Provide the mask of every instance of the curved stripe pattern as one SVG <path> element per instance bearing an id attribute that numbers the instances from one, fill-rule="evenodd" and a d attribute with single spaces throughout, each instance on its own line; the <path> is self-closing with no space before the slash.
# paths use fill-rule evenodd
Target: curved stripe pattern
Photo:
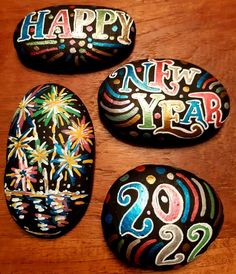
<path id="1" fill-rule="evenodd" d="M 207 78 L 209 74 L 207 71 L 206 73 L 201 76 L 197 83 L 197 88 L 201 88 L 201 87 L 203 83 Z"/>
<path id="2" fill-rule="evenodd" d="M 126 105 L 130 103 L 130 100 L 128 100 L 120 101 L 111 99 L 104 91 L 103 95 L 104 99 L 110 103 L 116 105 Z"/>
<path id="3" fill-rule="evenodd" d="M 204 90 L 208 84 L 215 81 L 217 79 L 214 77 L 207 79 L 204 83 L 202 87 Z"/>
<path id="4" fill-rule="evenodd" d="M 202 206 L 200 214 L 201 218 L 202 217 L 205 215 L 206 211 L 206 198 L 204 190 L 202 186 L 195 178 L 191 178 L 192 180 L 197 186 L 199 190 L 201 198 L 201 202 Z"/>
<path id="5" fill-rule="evenodd" d="M 157 241 L 156 239 L 153 239 L 149 240 L 143 243 L 138 249 L 135 255 L 134 260 L 135 264 L 137 264 L 138 266 L 139 262 L 139 259 L 142 254 L 143 251 L 149 246 Z"/>
<path id="6" fill-rule="evenodd" d="M 111 44 L 113 43 L 99 42 L 92 42 L 93 46 L 101 47 L 110 48 L 123 48 L 126 46 L 119 43 L 115 43 Z"/>
<path id="7" fill-rule="evenodd" d="M 126 257 L 130 262 L 131 257 L 130 259 L 132 251 L 134 247 L 140 243 L 142 241 L 139 239 L 137 239 L 133 241 L 128 245 L 126 253 Z"/>
<path id="8" fill-rule="evenodd" d="M 122 114 L 117 116 L 113 116 L 106 114 L 105 115 L 109 120 L 117 122 L 123 121 L 127 120 L 132 117 L 138 113 L 139 109 L 140 108 L 136 107 L 134 108 L 129 112 L 125 114 Z"/>
<path id="9" fill-rule="evenodd" d="M 194 221 L 196 216 L 198 212 L 199 206 L 199 197 L 197 192 L 195 188 L 189 179 L 182 174 L 181 173 L 177 173 L 176 175 L 185 181 L 188 186 L 191 190 L 194 197 L 194 206 L 192 214 L 190 220 L 192 222 Z"/>
<path id="10" fill-rule="evenodd" d="M 213 219 L 215 214 L 215 200 L 212 192 L 209 186 L 204 182 L 204 184 L 207 190 L 210 197 L 211 207 L 210 214 L 210 218 Z"/>
<path id="11" fill-rule="evenodd" d="M 211 90 L 217 85 L 220 85 L 220 82 L 218 81 L 214 81 L 216 82 L 211 83 L 209 87 L 210 91 Z"/>
<path id="12" fill-rule="evenodd" d="M 132 125 L 136 123 L 141 117 L 141 116 L 140 114 L 136 114 L 134 117 L 129 120 L 125 122 L 120 124 L 117 124 L 114 126 L 119 127 L 127 127 Z"/>
<path id="13" fill-rule="evenodd" d="M 122 113 L 126 112 L 130 110 L 135 106 L 134 103 L 132 103 L 126 107 L 117 109 L 110 108 L 106 106 L 101 102 L 100 104 L 102 108 L 109 112 L 110 113 Z"/>
<path id="14" fill-rule="evenodd" d="M 190 196 L 189 192 L 187 188 L 180 179 L 177 179 L 176 181 L 181 188 L 184 194 L 184 198 L 185 202 L 184 210 L 183 214 L 181 218 L 181 222 L 184 223 L 186 222 L 189 214 L 190 208 Z"/>
<path id="15" fill-rule="evenodd" d="M 155 258 L 158 252 L 165 244 L 162 242 L 158 242 L 158 243 L 151 247 L 148 253 L 147 258 L 153 258 L 153 257 Z"/>
<path id="16" fill-rule="evenodd" d="M 125 95 L 119 94 L 115 92 L 114 91 L 109 85 L 106 81 L 106 88 L 108 93 L 115 98 L 120 99 L 128 99 L 128 95 Z"/>

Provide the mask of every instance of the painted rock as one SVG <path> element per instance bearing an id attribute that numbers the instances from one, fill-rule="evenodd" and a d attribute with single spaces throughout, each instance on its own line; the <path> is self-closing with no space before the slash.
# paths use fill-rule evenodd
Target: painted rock
<path id="1" fill-rule="evenodd" d="M 29 13 L 18 25 L 14 34 L 14 44 L 20 59 L 27 66 L 36 69 L 48 72 L 65 73 L 72 73 L 80 71 L 91 71 L 101 69 L 112 65 L 126 58 L 131 52 L 134 45 L 135 35 L 135 25 L 133 19 L 125 12 L 121 10 L 102 7 L 74 5 L 65 5 L 63 6 L 56 6 L 43 9 Z"/>
<path id="2" fill-rule="evenodd" d="M 185 145 L 201 141 L 214 135 L 223 124 L 229 113 L 230 104 L 228 95 L 221 83 L 214 77 L 206 71 L 192 64 L 177 60 L 163 59 L 151 59 L 132 62 L 124 65 L 108 76 L 101 86 L 99 92 L 98 101 L 100 112 L 100 116 L 104 123 L 114 135 L 133 143 L 150 144 L 155 146 L 180 144 Z"/>
<path id="3" fill-rule="evenodd" d="M 33 235 L 41 237 L 56 237 L 62 235 L 74 227 L 82 217 L 86 210 L 90 199 L 92 188 L 94 153 L 94 132 L 92 122 L 88 112 L 81 101 L 73 92 L 62 86 L 54 84 L 46 84 L 34 88 L 24 96 L 14 116 L 10 129 L 7 147 L 7 163 L 5 173 L 5 193 L 8 207 L 12 216 L 20 227 Z"/>
<path id="4" fill-rule="evenodd" d="M 192 261 L 207 249 L 217 236 L 223 223 L 223 209 L 222 204 L 216 193 L 208 183 L 189 172 L 168 166 L 148 165 L 137 167 L 131 170 L 118 179 L 111 187 L 106 197 L 103 208 L 102 217 L 102 224 L 105 238 L 109 246 L 116 255 L 126 263 L 144 268 L 153 268 L 158 270 L 162 270 L 178 267 Z"/>

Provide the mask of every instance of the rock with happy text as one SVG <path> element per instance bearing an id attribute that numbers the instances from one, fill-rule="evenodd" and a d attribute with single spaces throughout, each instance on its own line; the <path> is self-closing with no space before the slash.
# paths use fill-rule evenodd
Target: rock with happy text
<path id="1" fill-rule="evenodd" d="M 121 10 L 103 7 L 72 5 L 64 5 L 50 7 L 31 12 L 18 24 L 14 34 L 14 44 L 19 57 L 26 66 L 42 71 L 56 73 L 72 73 L 97 70 L 114 65 L 114 64 L 123 60 L 131 53 L 134 45 L 136 31 L 134 22 L 128 13 Z"/>
<path id="2" fill-rule="evenodd" d="M 223 86 L 216 78 L 206 71 L 193 64 L 177 60 L 169 59 L 148 59 L 131 62 L 122 66 L 108 76 L 102 84 L 99 91 L 98 102 L 101 119 L 110 131 L 115 135 L 128 142 L 148 145 L 159 146 L 166 145 L 170 146 L 191 144 L 205 140 L 214 135 L 221 127 L 224 123 L 229 113 L 230 106 L 228 94 Z"/>
<path id="3" fill-rule="evenodd" d="M 222 226 L 224 218 L 222 203 L 213 188 L 204 180 L 187 171 L 168 166 L 156 165 L 143 165 L 129 171 L 119 178 L 111 187 L 105 199 L 102 214 L 102 224 L 105 238 L 109 246 L 118 258 L 130 265 L 143 268 L 153 268 L 157 270 L 175 269 L 192 261 L 205 251 L 216 238 Z"/>
<path id="4" fill-rule="evenodd" d="M 55 84 L 45 84 L 34 88 L 25 95 L 17 108 L 10 127 L 7 149 L 7 162 L 5 171 L 4 186 L 5 194 L 9 210 L 14 219 L 21 228 L 33 235 L 40 237 L 49 238 L 61 236 L 73 228 L 80 220 L 84 214 L 90 201 L 93 179 L 95 139 L 93 126 L 88 111 L 78 96 L 65 87 Z"/>

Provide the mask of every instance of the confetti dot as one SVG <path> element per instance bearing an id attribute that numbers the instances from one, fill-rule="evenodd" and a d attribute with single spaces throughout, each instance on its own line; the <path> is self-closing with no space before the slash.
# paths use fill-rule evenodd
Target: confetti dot
<path id="1" fill-rule="evenodd" d="M 91 43 L 90 43 L 86 46 L 90 49 L 93 48 L 93 44 Z"/>
<path id="2" fill-rule="evenodd" d="M 64 39 L 60 39 L 60 43 L 64 43 L 65 40 Z"/>
<path id="3" fill-rule="evenodd" d="M 169 173 L 168 172 L 167 177 L 169 180 L 173 180 L 174 178 L 174 174 L 173 173 Z"/>
<path id="4" fill-rule="evenodd" d="M 35 29 L 33 28 L 35 27 L 31 27 L 30 29 L 30 33 L 33 33 Z"/>
<path id="5" fill-rule="evenodd" d="M 154 184 L 156 181 L 156 177 L 153 176 L 153 175 L 149 175 L 146 177 L 146 181 L 150 184 Z"/>
<path id="6" fill-rule="evenodd" d="M 79 41 L 78 45 L 79 43 L 79 46 L 83 47 L 86 43 L 84 40 L 80 40 L 82 41 Z"/>
<path id="7" fill-rule="evenodd" d="M 145 166 L 142 165 L 135 168 L 135 170 L 139 172 L 143 172 L 145 170 Z"/>
<path id="8" fill-rule="evenodd" d="M 111 223 L 113 219 L 112 215 L 111 214 L 107 214 L 105 218 L 105 222 L 108 224 L 112 224 Z"/>
<path id="9" fill-rule="evenodd" d="M 39 182 L 42 183 L 43 183 L 43 179 L 40 179 Z"/>
<path id="10" fill-rule="evenodd" d="M 161 118 L 161 114 L 159 113 L 155 113 L 154 116 L 155 119 L 160 119 Z"/>
<path id="11" fill-rule="evenodd" d="M 116 25 L 115 24 L 112 28 L 112 31 L 115 32 L 118 30 L 118 26 Z"/>
<path id="12" fill-rule="evenodd" d="M 58 34 L 61 33 L 61 29 L 58 27 L 56 27 L 55 32 L 56 33 Z"/>
<path id="13" fill-rule="evenodd" d="M 226 109 L 229 109 L 229 103 L 227 101 L 224 105 L 225 110 Z"/>
<path id="14" fill-rule="evenodd" d="M 70 45 L 72 45 L 76 43 L 75 40 L 73 40 L 73 39 L 69 41 Z"/>
<path id="15" fill-rule="evenodd" d="M 137 92 L 140 90 L 137 88 L 134 90 Z"/>
<path id="16" fill-rule="evenodd" d="M 65 48 L 65 44 L 61 44 L 60 46 L 59 44 L 59 49 L 64 49 Z"/>
<path id="17" fill-rule="evenodd" d="M 141 72 L 142 71 L 142 67 L 137 67 L 136 70 L 137 72 Z"/>
<path id="18" fill-rule="evenodd" d="M 82 48 L 80 50 L 79 48 L 79 53 L 83 54 L 84 52 L 85 54 L 86 50 Z"/>
<path id="19" fill-rule="evenodd" d="M 72 13 L 71 12 L 70 17 L 74 17 L 74 13 Z"/>
<path id="20" fill-rule="evenodd" d="M 188 86 L 184 86 L 183 89 L 184 92 L 189 92 L 189 90 L 190 90 Z"/>
<path id="21" fill-rule="evenodd" d="M 38 51 L 39 49 L 38 45 L 37 47 L 36 45 L 34 48 L 35 51 Z"/>
<path id="22" fill-rule="evenodd" d="M 167 197 L 163 195 L 162 197 L 161 195 L 161 200 L 163 203 L 167 203 L 168 202 L 168 198 Z"/>
<path id="23" fill-rule="evenodd" d="M 54 18 L 54 17 L 51 13 L 48 17 L 50 20 Z"/>
<path id="24" fill-rule="evenodd" d="M 120 84 L 120 80 L 118 79 L 116 79 L 112 82 L 117 85 L 118 84 Z"/>
<path id="25" fill-rule="evenodd" d="M 148 209 L 147 214 L 148 215 L 152 214 L 151 213 Z"/>
<path id="26" fill-rule="evenodd" d="M 92 26 L 88 26 L 87 25 L 86 30 L 89 32 L 93 31 L 93 27 Z"/>
<path id="27" fill-rule="evenodd" d="M 123 182 L 127 181 L 129 178 L 129 174 L 126 174 L 120 178 L 120 181 Z"/>
<path id="28" fill-rule="evenodd" d="M 181 95 L 179 95 L 179 98 L 183 98 L 184 97 L 181 93 Z"/>
<path id="29" fill-rule="evenodd" d="M 163 167 L 158 167 L 154 170 L 159 174 L 164 174 L 166 171 L 167 170 Z"/>
<path id="30" fill-rule="evenodd" d="M 131 31 L 134 32 L 135 30 L 135 28 L 133 27 L 131 27 Z"/>
<path id="31" fill-rule="evenodd" d="M 45 188 L 42 186 L 40 186 L 40 190 L 43 190 Z"/>
<path id="32" fill-rule="evenodd" d="M 19 215 L 19 219 L 24 219 L 24 215 Z"/>
<path id="33" fill-rule="evenodd" d="M 226 91 L 223 91 L 220 95 L 221 98 L 225 97 L 227 95 Z"/>
<path id="34" fill-rule="evenodd" d="M 149 133 L 145 133 L 144 132 L 143 137 L 148 139 L 151 138 L 152 135 Z"/>
<path id="35" fill-rule="evenodd" d="M 139 134 L 135 131 L 131 131 L 129 132 L 130 136 L 137 137 L 138 137 Z"/>
<path id="36" fill-rule="evenodd" d="M 185 252 L 188 252 L 190 249 L 190 245 L 187 243 L 186 242 L 183 246 L 182 250 Z"/>
<path id="37" fill-rule="evenodd" d="M 69 184 L 67 184 L 67 188 L 70 188 L 72 186 Z"/>
<path id="38" fill-rule="evenodd" d="M 116 38 L 114 36 L 110 36 L 109 38 L 110 40 L 114 40 Z"/>
<path id="39" fill-rule="evenodd" d="M 89 37 L 87 40 L 89 41 L 87 42 L 92 42 L 92 38 Z"/>
<path id="40" fill-rule="evenodd" d="M 74 54 L 75 52 L 76 54 L 76 50 L 73 46 L 73 48 L 70 48 L 70 53 Z"/>

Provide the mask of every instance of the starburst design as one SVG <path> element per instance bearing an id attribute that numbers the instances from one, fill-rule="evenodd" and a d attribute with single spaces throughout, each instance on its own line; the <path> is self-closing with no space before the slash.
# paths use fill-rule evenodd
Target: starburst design
<path id="1" fill-rule="evenodd" d="M 34 117 L 42 117 L 38 120 L 39 122 L 43 121 L 45 126 L 47 126 L 51 120 L 55 126 L 59 127 L 60 125 L 64 127 L 64 122 L 69 123 L 69 119 L 72 114 L 77 115 L 75 116 L 80 116 L 80 111 L 74 108 L 73 109 L 74 103 L 74 102 L 78 100 L 72 98 L 74 94 L 68 94 L 65 89 L 66 88 L 62 88 L 61 91 L 58 91 L 58 87 L 52 85 L 51 87 L 51 91 L 46 94 L 41 95 L 40 98 L 36 98 L 35 100 L 37 104 L 37 110 L 34 114 Z"/>
<path id="2" fill-rule="evenodd" d="M 46 143 L 47 142 L 45 142 L 40 145 L 41 144 L 36 144 L 34 150 L 30 151 L 29 158 L 31 158 L 31 159 L 30 163 L 33 164 L 37 163 L 40 173 L 42 170 L 42 164 L 47 165 L 48 165 L 48 156 L 51 152 L 53 150 L 47 150 L 48 146 Z"/>
<path id="3" fill-rule="evenodd" d="M 59 155 L 59 158 L 58 158 L 51 160 L 52 163 L 59 164 L 59 168 L 55 173 L 53 177 L 54 179 L 58 178 L 61 172 L 66 171 L 65 174 L 65 179 L 68 171 L 69 177 L 71 182 L 74 183 L 76 179 L 74 173 L 75 173 L 79 176 L 81 176 L 81 173 L 84 173 L 84 168 L 83 163 L 82 163 L 84 159 L 87 159 L 87 155 L 85 155 L 77 154 L 77 146 L 72 149 L 70 140 L 69 139 L 63 148 L 60 144 L 55 144 L 57 154 Z"/>
<path id="4" fill-rule="evenodd" d="M 22 190 L 25 191 L 29 190 L 34 192 L 34 189 L 32 183 L 36 183 L 37 181 L 35 177 L 34 177 L 37 173 L 37 167 L 35 166 L 27 167 L 29 166 L 22 161 L 24 160 L 19 160 L 19 168 L 12 168 L 10 169 L 14 172 L 5 175 L 8 177 L 14 178 L 13 179 L 10 185 L 13 186 L 14 186 L 15 189 L 19 187 L 20 185 L 22 186 Z"/>
<path id="5" fill-rule="evenodd" d="M 34 101 L 35 97 L 35 93 L 30 93 L 29 95 L 25 95 L 22 100 L 19 104 L 19 105 L 16 111 L 14 118 L 14 120 L 17 120 L 17 124 L 18 124 L 20 128 L 22 128 L 24 121 L 30 117 L 35 109 L 35 103 Z"/>
<path id="6" fill-rule="evenodd" d="M 81 121 L 77 118 L 77 124 L 75 121 L 71 121 L 72 126 L 69 126 L 67 130 L 63 130 L 62 132 L 68 135 L 71 142 L 73 143 L 72 148 L 76 147 L 81 148 L 84 152 L 84 148 L 87 152 L 91 153 L 91 147 L 89 147 L 93 145 L 92 139 L 94 138 L 93 130 L 93 126 L 89 126 L 90 122 L 86 123 L 85 119 L 84 115 Z"/>
<path id="7" fill-rule="evenodd" d="M 32 128 L 27 129 L 22 135 L 19 127 L 16 133 L 16 136 L 11 136 L 9 137 L 9 141 L 12 142 L 8 145 L 8 149 L 10 149 L 9 153 L 8 154 L 8 161 L 15 153 L 15 158 L 18 157 L 18 159 L 21 159 L 26 156 L 25 155 L 26 151 L 30 151 L 34 149 L 29 145 L 30 142 L 34 140 L 34 136 L 29 136 L 30 132 L 31 134 Z"/>

